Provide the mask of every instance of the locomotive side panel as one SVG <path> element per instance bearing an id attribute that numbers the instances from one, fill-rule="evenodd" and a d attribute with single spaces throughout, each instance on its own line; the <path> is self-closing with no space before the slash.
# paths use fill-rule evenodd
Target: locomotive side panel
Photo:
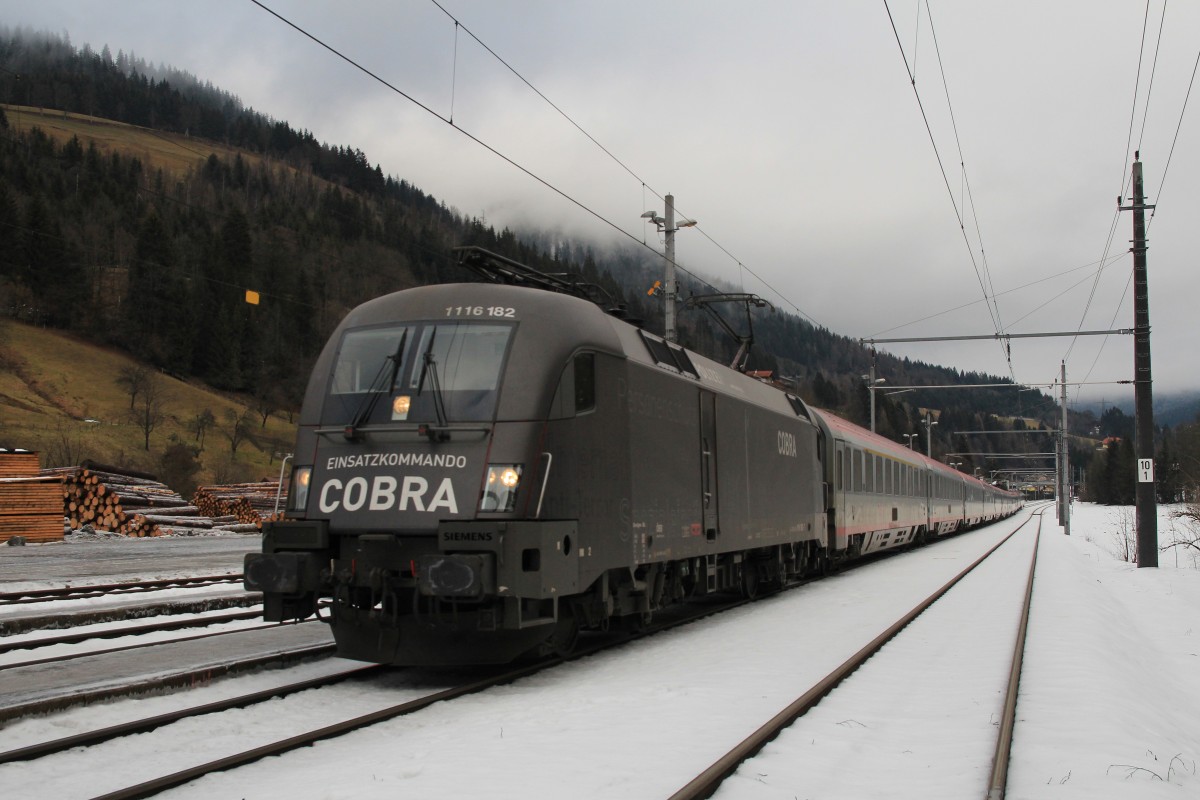
<path id="1" fill-rule="evenodd" d="M 581 551 L 580 586 L 587 587 L 605 571 L 629 565 L 631 554 L 630 496 L 628 419 L 617 389 L 625 374 L 625 359 L 601 353 L 585 353 L 574 357 L 564 370 L 549 419 L 545 427 L 544 452 L 551 454 L 544 466 L 548 473 L 537 479 L 544 482 L 540 518 L 546 520 L 574 520 L 578 522 L 577 548 Z"/>
<path id="2" fill-rule="evenodd" d="M 821 464 L 818 459 L 816 428 L 807 420 L 725 396 L 717 396 L 716 451 L 720 505 L 720 526 L 718 538 L 724 550 L 760 547 L 823 538 L 824 529 Z"/>
<path id="3" fill-rule="evenodd" d="M 617 382 L 618 411 L 626 417 L 631 454 L 624 467 L 630 477 L 630 539 L 632 547 L 627 563 L 641 564 L 703 553 L 703 519 L 701 497 L 701 448 L 698 383 L 663 370 L 630 361 L 625 376 Z"/>

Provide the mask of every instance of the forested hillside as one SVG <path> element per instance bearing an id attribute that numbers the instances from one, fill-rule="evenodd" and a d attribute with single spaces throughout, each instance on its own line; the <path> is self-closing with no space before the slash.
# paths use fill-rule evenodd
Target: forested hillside
<path id="1" fill-rule="evenodd" d="M 603 287 L 649 328 L 661 330 L 661 302 L 645 293 L 662 268 L 652 252 L 564 240 L 541 231 L 497 230 L 480 220 L 466 217 L 400 177 L 389 176 L 355 146 L 321 144 L 310 133 L 243 106 L 236 97 L 177 70 L 151 67 L 131 55 L 75 47 L 59 37 L 0 29 L 0 311 L 19 320 L 61 328 L 122 349 L 174 377 L 199 379 L 221 390 L 244 393 L 278 409 L 295 409 L 315 355 L 345 311 L 371 297 L 423 283 L 471 279 L 453 263 L 452 246 L 479 245 L 547 272 L 575 271 Z M 869 355 L 860 344 L 785 313 L 759 309 L 754 314 L 755 345 L 749 366 L 788 378 L 807 399 L 867 424 Z M 876 393 L 878 431 L 899 441 L 902 433 L 922 433 L 925 412 L 938 419 L 933 454 L 1019 449 L 1035 437 L 982 437 L 954 441 L 954 430 L 977 430 L 1053 422 L 1054 402 L 1043 394 L 999 391 Z M 951 370 L 880 354 L 875 368 L 891 385 L 1001 382 L 997 377 Z M 725 362 L 737 348 L 702 312 L 680 314 L 680 342 Z M 1072 418 L 1072 430 L 1090 437 L 1098 421 L 1089 414 Z M 733 307 L 722 311 L 736 329 L 744 326 L 744 313 Z M 716 289 L 684 281 L 681 296 Z M 1078 445 L 1084 462 L 1096 449 L 1091 441 Z"/>

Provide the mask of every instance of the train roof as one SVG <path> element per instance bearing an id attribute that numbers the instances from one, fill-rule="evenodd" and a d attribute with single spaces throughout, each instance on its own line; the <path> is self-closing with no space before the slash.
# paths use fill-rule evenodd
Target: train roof
<path id="1" fill-rule="evenodd" d="M 857 445 L 867 450 L 888 456 L 906 463 L 924 467 L 956 479 L 960 479 L 966 483 L 983 487 L 993 491 L 1005 491 L 970 474 L 960 471 L 927 456 L 920 452 L 863 428 L 823 409 L 813 408 L 812 411 L 824 421 L 836 437 Z"/>

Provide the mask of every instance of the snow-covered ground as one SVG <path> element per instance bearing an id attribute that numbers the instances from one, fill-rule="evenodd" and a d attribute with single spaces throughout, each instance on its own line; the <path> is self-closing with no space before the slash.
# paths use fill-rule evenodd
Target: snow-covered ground
<path id="1" fill-rule="evenodd" d="M 951 575 L 1015 527 L 1013 520 L 835 576 L 696 624 L 641 640 L 482 694 L 436 705 L 422 712 L 192 783 L 165 794 L 177 798 L 391 798 L 399 796 L 451 798 L 665 798 Z M 1009 783 L 1009 798 L 1200 798 L 1200 632 L 1200 576 L 1195 557 L 1181 547 L 1162 553 L 1159 569 L 1141 569 L 1118 559 L 1131 511 L 1076 504 L 1068 538 L 1048 514 L 1043 528 Z M 939 739 L 939 723 L 965 706 L 959 691 L 934 692 L 920 719 L 908 719 L 911 739 L 872 745 L 863 734 L 881 728 L 917 674 L 896 672 L 887 703 L 866 701 L 850 723 L 812 713 L 771 745 L 770 756 L 781 764 L 799 762 L 816 739 L 844 756 L 837 763 L 819 760 L 797 773 L 757 759 L 723 788 L 721 798 L 962 797 L 959 784 L 937 781 L 938 773 L 961 775 L 960 753 Z M 195 721 L 105 745 L 76 767 L 55 760 L 0 766 L 0 785 L 50 798 L 92 796 L 139 775 L 122 775 L 122 764 L 144 763 L 151 752 L 169 762 L 211 740 L 250 747 L 266 729 L 300 731 L 348 701 L 344 693 L 313 693 L 299 702 L 275 701 L 208 726 Z M 409 673 L 396 672 L 367 691 L 407 695 Z M 942 654 L 909 647 L 907 671 L 932 667 Z M 1001 696 L 979 699 L 976 725 L 992 727 Z M 72 714 L 96 719 L 105 706 L 54 715 L 57 726 L 70 729 Z M 48 722 L 30 720 L 0 731 L 0 741 Z M 1159 540 L 1168 543 L 1174 523 L 1163 509 Z M 866 765 L 886 762 L 910 768 L 872 771 Z M 439 679 L 417 673 L 412 679 L 428 688 Z M 876 658 L 899 669 L 900 661 L 886 651 Z M 931 615 L 924 625 L 962 626 Z M 838 772 L 854 771 L 854 780 L 836 781 Z M 128 700 L 109 704 L 114 716 L 127 704 Z M 901 752 L 872 752 L 871 747 L 891 747 Z"/>

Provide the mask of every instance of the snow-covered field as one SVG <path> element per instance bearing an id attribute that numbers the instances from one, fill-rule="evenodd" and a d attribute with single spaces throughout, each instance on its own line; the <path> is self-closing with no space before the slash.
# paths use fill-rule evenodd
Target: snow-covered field
<path id="1" fill-rule="evenodd" d="M 396 797 L 581 798 L 664 798 L 910 607 L 932 583 L 954 573 L 1016 525 L 1010 521 L 851 571 L 704 621 L 547 671 L 506 687 L 468 697 L 169 791 L 165 796 L 183 798 L 392 798 Z M 1075 504 L 1070 537 L 1064 536 L 1049 511 L 1042 535 L 1009 782 L 1008 798 L 1200 798 L 1200 571 L 1187 548 L 1164 551 L 1159 569 L 1140 569 L 1116 557 L 1130 510 Z M 896 695 L 905 695 L 945 655 L 909 646 L 904 662 L 886 651 L 875 659 L 894 670 L 888 697 L 864 697 L 850 722 L 813 712 L 770 746 L 770 756 L 780 765 L 800 763 L 817 742 L 840 760 L 818 759 L 799 772 L 757 758 L 722 789 L 721 798 L 962 797 L 961 774 L 974 769 L 939 735 L 950 714 L 976 714 L 975 726 L 992 727 L 1003 694 L 993 689 L 965 702 L 957 684 L 925 695 L 920 718 L 899 719 L 912 734 L 892 740 L 871 738 L 873 732 L 895 726 Z M 145 762 L 150 752 L 179 754 L 209 736 L 250 745 L 258 727 L 297 731 L 314 726 L 313 701 L 332 706 L 348 698 L 314 693 L 305 703 L 277 701 L 229 716 L 217 735 L 195 721 L 104 745 L 104 779 L 77 774 L 66 762 L 0 766 L 0 784 L 48 798 L 91 796 L 121 781 L 121 763 Z M 932 615 L 922 623 L 939 636 L 963 633 L 961 619 Z M 58 715 L 58 726 L 69 729 L 71 713 L 95 719 L 102 706 Z M 1174 522 L 1163 508 L 1159 542 L 1170 543 Z M 964 673 L 973 671 L 970 655 L 956 663 Z M 965 594 L 953 602 L 975 608 Z M 132 701 L 112 703 L 113 714 Z M 984 797 L 983 785 L 967 796 Z"/>

